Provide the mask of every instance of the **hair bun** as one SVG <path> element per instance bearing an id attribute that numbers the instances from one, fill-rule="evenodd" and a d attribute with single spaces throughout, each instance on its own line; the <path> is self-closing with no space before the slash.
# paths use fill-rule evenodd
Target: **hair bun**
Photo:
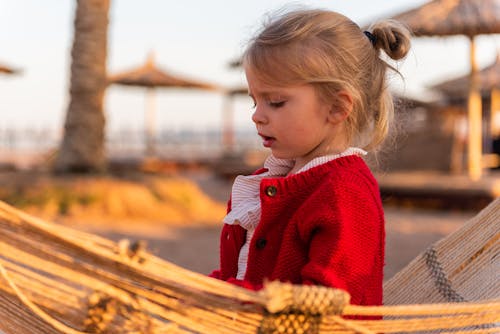
<path id="1" fill-rule="evenodd" d="M 404 25 L 397 21 L 393 20 L 384 20 L 373 24 L 371 28 L 373 36 L 375 37 L 374 47 L 377 49 L 382 49 L 391 59 L 398 60 L 404 58 L 407 54 L 410 48 L 411 42 L 410 44 L 411 35 L 409 30 Z"/>

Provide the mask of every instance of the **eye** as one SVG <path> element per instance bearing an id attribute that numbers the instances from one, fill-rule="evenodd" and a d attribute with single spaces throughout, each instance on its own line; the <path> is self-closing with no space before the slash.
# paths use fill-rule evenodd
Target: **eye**
<path id="1" fill-rule="evenodd" d="M 270 107 L 275 108 L 280 108 L 284 106 L 286 102 L 286 101 L 271 102 L 271 101 L 268 103 Z"/>
<path id="2" fill-rule="evenodd" d="M 256 100 L 255 99 L 252 95 L 249 95 L 250 99 L 251 97 L 252 104 L 253 104 L 251 108 L 254 109 L 256 108 L 257 104 Z"/>

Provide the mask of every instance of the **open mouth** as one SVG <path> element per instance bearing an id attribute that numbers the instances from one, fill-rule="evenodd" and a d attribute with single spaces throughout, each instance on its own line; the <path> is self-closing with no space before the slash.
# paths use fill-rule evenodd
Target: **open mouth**
<path id="1" fill-rule="evenodd" d="M 276 138 L 273 137 L 264 135 L 259 133 L 259 134 L 263 140 L 263 146 L 266 147 L 271 147 Z"/>

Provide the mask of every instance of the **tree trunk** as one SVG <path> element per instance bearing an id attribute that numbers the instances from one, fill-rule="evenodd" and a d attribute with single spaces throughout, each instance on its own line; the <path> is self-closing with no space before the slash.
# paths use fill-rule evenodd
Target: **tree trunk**
<path id="1" fill-rule="evenodd" d="M 99 172 L 105 170 L 106 163 L 104 143 L 105 139 L 105 118 L 103 108 L 103 99 L 107 83 L 106 74 L 108 15 L 111 0 L 78 0 L 74 24 L 74 37 L 71 55 L 72 57 L 70 87 L 70 100 L 66 116 L 63 138 L 54 167 L 56 172 Z"/>

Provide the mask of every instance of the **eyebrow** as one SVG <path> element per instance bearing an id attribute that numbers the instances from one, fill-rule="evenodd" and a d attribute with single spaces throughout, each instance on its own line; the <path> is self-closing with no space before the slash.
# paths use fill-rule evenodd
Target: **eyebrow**
<path id="1" fill-rule="evenodd" d="M 267 97 L 271 95 L 275 95 L 284 96 L 286 95 L 286 93 L 277 91 L 262 91 L 264 92 L 259 92 L 259 95 L 266 97 Z M 254 98 L 254 94 L 253 96 L 252 92 L 248 91 L 248 96 L 251 96 L 249 97 Z"/>

